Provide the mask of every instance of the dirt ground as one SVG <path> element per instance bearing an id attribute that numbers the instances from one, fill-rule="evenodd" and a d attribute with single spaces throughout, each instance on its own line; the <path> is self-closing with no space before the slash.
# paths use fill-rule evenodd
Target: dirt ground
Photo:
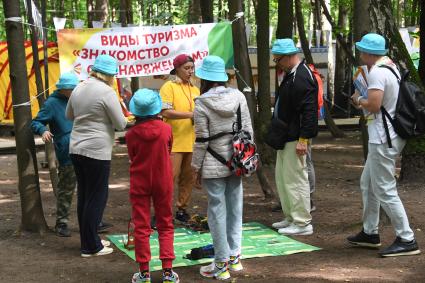
<path id="1" fill-rule="evenodd" d="M 232 282 L 421 282 L 425 282 L 425 253 L 417 256 L 382 259 L 377 256 L 377 250 L 372 250 L 350 247 L 345 240 L 348 235 L 358 232 L 361 228 L 361 199 L 359 187 L 359 179 L 363 164 L 361 147 L 358 133 L 350 132 L 345 139 L 332 139 L 327 132 L 321 132 L 313 147 L 313 155 L 317 179 L 317 191 L 314 196 L 317 209 L 313 214 L 314 234 L 310 236 L 300 236 L 295 239 L 323 248 L 319 251 L 285 256 L 248 259 L 243 261 L 244 271 L 239 274 L 232 274 Z M 128 282 L 138 266 L 117 249 L 110 255 L 95 258 L 81 259 L 79 251 L 78 226 L 76 220 L 76 206 L 73 202 L 70 226 L 73 233 L 71 238 L 60 238 L 51 233 L 43 235 L 26 234 L 18 237 L 13 234 L 20 222 L 20 207 L 17 186 L 16 155 L 1 155 L 0 160 L 0 282 Z M 110 180 L 110 193 L 104 219 L 114 225 L 110 233 L 125 233 L 130 212 L 128 197 L 129 178 L 128 171 L 128 159 L 125 145 L 117 145 L 114 150 Z M 282 219 L 282 212 L 271 212 L 271 202 L 265 202 L 256 177 L 252 177 L 244 181 L 244 222 L 255 221 L 269 225 Z M 424 216 L 425 184 L 400 184 L 399 192 L 407 210 L 412 229 L 414 229 L 419 245 L 425 250 L 425 220 Z M 49 225 L 53 226 L 55 222 L 55 201 L 50 184 L 48 172 L 42 168 L 40 175 L 44 211 Z M 198 265 L 193 267 L 176 268 L 182 282 L 214 282 L 200 278 Z M 206 195 L 204 191 L 194 191 L 191 213 L 206 214 Z M 381 238 L 384 247 L 392 243 L 395 237 L 392 227 L 382 225 Z M 265 170 L 274 186 L 273 166 Z M 159 282 L 161 273 L 155 272 L 153 276 L 153 282 Z M 41 151 L 37 156 L 42 161 L 44 156 Z"/>

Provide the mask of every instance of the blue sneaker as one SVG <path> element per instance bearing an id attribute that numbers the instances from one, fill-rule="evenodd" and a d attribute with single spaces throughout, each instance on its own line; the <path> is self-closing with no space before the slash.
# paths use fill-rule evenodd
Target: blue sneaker
<path id="1" fill-rule="evenodd" d="M 150 275 L 149 271 L 144 271 L 142 272 L 138 272 L 133 275 L 131 283 L 151 283 Z"/>
<path id="2" fill-rule="evenodd" d="M 171 269 L 166 269 L 163 271 L 162 282 L 165 283 L 180 283 L 178 274 Z"/>

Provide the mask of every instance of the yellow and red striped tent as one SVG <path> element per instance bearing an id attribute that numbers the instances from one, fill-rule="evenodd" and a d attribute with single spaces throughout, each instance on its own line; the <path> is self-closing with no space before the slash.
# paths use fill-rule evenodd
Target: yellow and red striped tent
<path id="1" fill-rule="evenodd" d="M 0 123 L 5 124 L 13 124 L 13 112 L 12 101 L 11 84 L 9 74 L 9 62 L 7 46 L 7 42 L 0 42 Z M 33 54 L 30 40 L 24 43 L 29 86 L 31 105 L 31 109 L 33 117 L 37 114 L 39 109 L 37 100 L 35 98 L 37 94 L 35 79 L 35 74 L 33 66 Z M 51 93 L 55 90 L 55 86 L 60 74 L 58 49 L 56 43 L 50 42 L 48 45 L 48 63 L 49 93 Z M 44 82 L 44 58 L 42 42 L 38 42 L 38 51 L 42 76 Z"/>
<path id="2" fill-rule="evenodd" d="M 5 42 L 0 42 L 0 124 L 13 124 L 13 112 L 12 99 L 11 84 L 9 74 L 9 65 L 7 43 Z M 32 117 L 34 118 L 37 114 L 39 110 L 38 100 L 36 99 L 37 93 L 35 78 L 35 72 L 33 66 L 33 54 L 30 40 L 24 43 L 25 49 L 25 53 L 30 96 Z M 48 67 L 49 87 L 48 91 L 50 95 L 56 88 L 55 85 L 60 75 L 59 55 L 57 45 L 57 44 L 51 41 L 48 45 Z M 38 48 L 40 65 L 43 81 L 44 83 L 44 54 L 41 40 L 38 44 Z M 122 110 L 126 117 L 130 115 L 125 106 L 118 92 L 119 87 L 116 79 L 114 87 L 121 102 Z"/>

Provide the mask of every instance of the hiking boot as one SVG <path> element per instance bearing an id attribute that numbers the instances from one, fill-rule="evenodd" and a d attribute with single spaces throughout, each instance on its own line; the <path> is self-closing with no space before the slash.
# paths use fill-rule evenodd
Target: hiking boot
<path id="1" fill-rule="evenodd" d="M 272 227 L 276 229 L 277 229 L 285 228 L 291 225 L 291 221 L 287 218 L 286 217 L 283 221 L 277 222 L 272 224 Z"/>
<path id="2" fill-rule="evenodd" d="M 59 223 L 55 228 L 55 229 L 57 236 L 62 237 L 70 237 L 71 235 L 71 233 L 66 223 Z"/>
<path id="3" fill-rule="evenodd" d="M 313 233 L 313 226 L 310 224 L 309 224 L 305 226 L 299 226 L 294 224 L 290 224 L 288 227 L 279 229 L 278 232 L 279 233 L 285 235 L 312 235 Z"/>
<path id="4" fill-rule="evenodd" d="M 210 278 L 214 278 L 220 280 L 225 280 L 230 278 L 230 275 L 227 262 L 217 262 L 217 264 L 214 260 L 210 265 L 204 266 L 200 268 L 200 274 L 205 277 Z"/>
<path id="5" fill-rule="evenodd" d="M 151 283 L 150 275 L 149 271 L 144 271 L 142 272 L 138 272 L 133 275 L 131 283 Z"/>
<path id="6" fill-rule="evenodd" d="M 241 263 L 240 256 L 241 255 L 236 255 L 238 256 L 230 256 L 229 262 L 228 263 L 228 267 L 230 271 L 239 271 L 243 270 L 243 267 Z"/>
<path id="7" fill-rule="evenodd" d="M 272 212 L 280 212 L 282 211 L 282 207 L 280 202 L 276 204 L 277 205 L 272 206 Z"/>
<path id="8" fill-rule="evenodd" d="M 364 247 L 374 248 L 378 248 L 381 244 L 379 234 L 370 234 L 372 235 L 366 234 L 363 230 L 357 234 L 356 235 L 347 237 L 347 241 L 351 244 Z"/>
<path id="9" fill-rule="evenodd" d="M 101 221 L 98 226 L 97 229 L 97 231 L 98 233 L 105 232 L 114 225 L 107 222 Z"/>
<path id="10" fill-rule="evenodd" d="M 188 213 L 183 209 L 179 209 L 176 213 L 175 219 L 183 223 L 187 223 L 189 221 L 190 217 Z"/>
<path id="11" fill-rule="evenodd" d="M 380 252 L 379 251 L 379 255 L 382 257 L 390 257 L 401 256 L 416 255 L 421 253 L 421 252 L 418 247 L 416 240 L 414 239 L 408 242 L 404 242 L 400 237 L 397 237 L 392 245 Z"/>
<path id="12" fill-rule="evenodd" d="M 165 283 L 180 283 L 178 274 L 171 269 L 164 269 L 162 277 L 162 282 Z"/>
<path id="13" fill-rule="evenodd" d="M 81 253 L 81 257 L 86 258 L 96 256 L 100 256 L 110 254 L 113 252 L 113 249 L 109 247 L 104 246 L 103 249 L 98 252 L 93 254 Z"/>

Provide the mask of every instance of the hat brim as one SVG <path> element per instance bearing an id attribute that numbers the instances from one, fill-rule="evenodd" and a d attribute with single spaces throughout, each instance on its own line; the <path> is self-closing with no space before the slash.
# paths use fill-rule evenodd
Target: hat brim
<path id="1" fill-rule="evenodd" d="M 357 47 L 355 48 L 362 52 L 374 55 L 386 55 L 388 53 L 388 49 L 371 49 L 365 46 L 360 42 L 356 42 L 355 46 Z"/>
<path id="2" fill-rule="evenodd" d="M 131 98 L 129 105 L 129 109 L 131 113 L 135 116 L 139 117 L 143 117 L 156 115 L 160 113 L 162 109 L 162 102 L 161 100 L 150 108 L 149 111 L 143 111 L 137 107 L 134 101 L 136 100 L 132 99 Z"/>
<path id="3" fill-rule="evenodd" d="M 73 84 L 56 84 L 56 87 L 58 90 L 63 89 L 71 89 L 71 90 L 75 88 L 77 86 Z"/>
<path id="4" fill-rule="evenodd" d="M 217 82 L 226 82 L 228 81 L 228 77 L 227 73 L 223 73 L 211 72 L 206 71 L 201 68 L 195 71 L 195 75 L 199 78 L 205 80 Z"/>
<path id="5" fill-rule="evenodd" d="M 112 76 L 114 76 L 118 74 L 118 71 L 116 71 L 112 73 L 113 72 L 109 72 L 102 70 L 101 70 L 93 66 L 92 67 L 91 69 L 94 71 L 104 74 Z"/>
<path id="6" fill-rule="evenodd" d="M 272 54 L 277 55 L 291 55 L 296 54 L 301 52 L 302 51 L 298 48 L 294 49 L 292 49 L 287 51 L 273 50 L 272 48 Z"/>

